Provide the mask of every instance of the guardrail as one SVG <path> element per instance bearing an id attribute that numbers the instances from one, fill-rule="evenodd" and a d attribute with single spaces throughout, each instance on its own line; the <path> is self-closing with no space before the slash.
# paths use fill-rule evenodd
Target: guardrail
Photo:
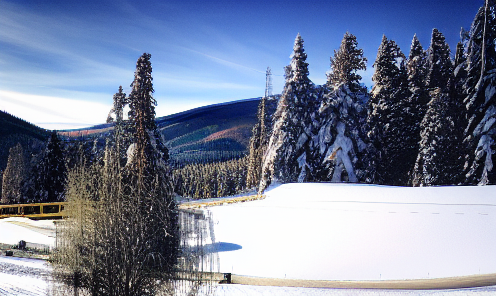
<path id="1" fill-rule="evenodd" d="M 55 202 L 51 203 L 42 203 L 22 204 L 0 205 L 0 218 L 15 217 L 24 217 L 36 219 L 47 218 L 61 218 L 66 216 L 65 208 L 67 204 L 66 202 Z"/>
<path id="2" fill-rule="evenodd" d="M 54 202 L 52 203 L 43 203 L 21 204 L 0 205 L 0 218 L 15 217 L 25 217 L 33 219 L 53 219 L 67 217 L 67 213 L 65 210 L 68 202 Z M 199 200 L 197 201 L 179 203 L 178 208 L 182 210 L 191 210 L 205 208 L 203 207 L 219 206 L 250 201 L 264 199 L 266 195 L 248 195 L 250 196 L 245 196 L 229 198 L 222 198 L 205 201 Z"/>
<path id="3" fill-rule="evenodd" d="M 222 198 L 205 201 L 197 200 L 199 201 L 184 202 L 179 205 L 179 209 L 195 209 L 214 206 L 219 206 L 250 201 L 264 199 L 266 195 L 251 195 L 247 196 L 244 196 L 228 198 Z"/>

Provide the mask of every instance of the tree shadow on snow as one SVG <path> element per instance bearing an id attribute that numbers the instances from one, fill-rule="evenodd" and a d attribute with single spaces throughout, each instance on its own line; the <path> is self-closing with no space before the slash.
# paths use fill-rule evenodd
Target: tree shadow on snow
<path id="1" fill-rule="evenodd" d="M 224 242 L 215 242 L 217 243 L 209 244 L 205 245 L 204 248 L 205 253 L 225 252 L 238 250 L 242 249 L 242 246 L 237 244 Z"/>

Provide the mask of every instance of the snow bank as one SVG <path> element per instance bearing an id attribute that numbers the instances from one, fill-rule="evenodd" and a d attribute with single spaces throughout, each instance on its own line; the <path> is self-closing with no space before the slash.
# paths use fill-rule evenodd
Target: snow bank
<path id="1" fill-rule="evenodd" d="M 31 243 L 47 245 L 51 247 L 55 247 L 55 226 L 52 220 L 36 221 L 25 218 L 7 218 L 5 219 L 0 219 L 0 243 L 9 244 L 16 244 L 21 240 Z"/>
<path id="2" fill-rule="evenodd" d="M 496 273 L 496 186 L 462 187 L 432 187 L 414 188 L 324 183 L 318 184 L 305 183 L 281 185 L 267 192 L 265 200 L 210 208 L 215 222 L 215 241 L 238 245 L 234 250 L 219 253 L 220 271 L 244 275 L 264 277 L 324 280 L 381 280 L 435 278 L 490 273 Z"/>

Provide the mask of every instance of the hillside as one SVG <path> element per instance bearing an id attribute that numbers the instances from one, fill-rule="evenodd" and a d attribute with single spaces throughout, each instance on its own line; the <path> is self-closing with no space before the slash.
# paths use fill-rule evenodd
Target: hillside
<path id="1" fill-rule="evenodd" d="M 157 126 L 164 136 L 167 145 L 170 151 L 172 165 L 181 165 L 193 162 L 212 162 L 230 159 L 242 156 L 246 153 L 252 128 L 257 119 L 257 108 L 261 98 L 242 100 L 205 106 L 166 116 L 160 117 L 156 119 Z M 112 129 L 112 124 L 103 124 L 92 127 L 74 130 L 64 130 L 59 133 L 69 139 L 79 138 L 86 139 L 105 138 Z M 275 109 L 276 99 L 271 102 L 271 110 Z"/>
<path id="2" fill-rule="evenodd" d="M 9 152 L 9 149 L 19 143 L 20 143 L 26 151 L 31 152 L 39 150 L 43 142 L 45 142 L 49 135 L 48 131 L 3 111 L 0 111 L 0 171 L 4 170 L 6 166 Z"/>

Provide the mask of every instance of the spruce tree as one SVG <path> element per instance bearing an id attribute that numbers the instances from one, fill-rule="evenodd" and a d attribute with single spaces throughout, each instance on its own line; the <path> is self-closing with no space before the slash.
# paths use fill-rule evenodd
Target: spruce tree
<path id="1" fill-rule="evenodd" d="M 366 70 L 366 60 L 363 56 L 363 50 L 357 48 L 356 37 L 347 32 L 344 37 L 338 51 L 334 51 L 334 55 L 331 59 L 331 71 L 327 78 L 326 88 L 322 103 L 318 111 L 320 120 L 318 134 L 314 139 L 312 147 L 316 152 L 317 156 L 312 168 L 314 181 L 330 180 L 334 182 L 348 181 L 353 182 L 359 182 L 364 176 L 363 155 L 366 149 L 365 138 L 362 127 L 366 118 L 366 109 L 362 102 L 366 101 L 368 97 L 365 88 L 360 87 L 360 76 L 355 73 L 360 70 Z"/>
<path id="2" fill-rule="evenodd" d="M 286 83 L 275 113 L 275 120 L 272 133 L 264 160 L 262 181 L 259 187 L 259 191 L 264 191 L 274 178 L 281 182 L 298 182 L 306 181 L 309 171 L 307 160 L 309 153 L 309 142 L 313 135 L 313 120 L 310 116 L 314 113 L 316 102 L 316 96 L 313 83 L 309 80 L 308 64 L 306 61 L 307 56 L 304 50 L 303 41 L 299 33 L 295 40 L 291 62 L 286 72 Z"/>
<path id="3" fill-rule="evenodd" d="M 468 122 L 465 131 L 465 142 L 468 146 L 465 165 L 466 183 L 483 185 L 488 184 L 496 184 L 496 170 L 494 166 L 496 159 L 496 52 L 495 44 L 496 40 L 496 0 L 486 0 L 484 6 L 480 8 L 471 26 L 467 47 L 466 62 L 466 72 L 467 77 L 464 86 L 465 102 L 468 112 Z"/>
<path id="4" fill-rule="evenodd" d="M 38 179 L 35 183 L 36 191 L 36 195 L 35 199 L 41 202 L 51 202 L 62 201 L 64 198 L 64 193 L 66 181 L 66 169 L 62 143 L 58 136 L 56 131 L 52 131 L 45 150 L 43 153 L 41 161 L 38 167 Z"/>
<path id="5" fill-rule="evenodd" d="M 458 184 L 459 176 L 462 169 L 461 136 L 460 115 L 461 111 L 459 97 L 454 90 L 453 64 L 450 58 L 450 50 L 443 35 L 435 28 L 432 33 L 431 44 L 428 51 L 427 72 L 427 81 L 426 85 L 430 91 L 431 97 L 427 113 L 421 124 L 421 139 L 418 156 L 416 161 L 412 183 L 415 186 Z"/>
<path id="6" fill-rule="evenodd" d="M 439 88 L 431 92 L 432 99 L 428 104 L 428 110 L 421 124 L 421 136 L 420 149 L 415 166 L 412 182 L 413 186 L 452 185 L 457 183 L 459 173 L 461 168 L 456 156 L 459 151 L 456 145 L 458 138 L 455 130 L 456 124 L 454 105 L 449 93 L 445 92 Z"/>
<path id="7" fill-rule="evenodd" d="M 327 78 L 327 87 L 336 88 L 345 83 L 351 91 L 354 92 L 361 90 L 360 84 L 361 76 L 356 72 L 362 70 L 366 70 L 367 59 L 363 55 L 363 49 L 358 49 L 358 43 L 354 35 L 346 32 L 341 42 L 339 50 L 334 52 L 334 56 L 330 58 L 331 64 L 331 70 Z"/>
<path id="8" fill-rule="evenodd" d="M 27 162 L 23 148 L 19 142 L 16 146 L 10 148 L 7 163 L 7 165 L 3 174 L 2 187 L 2 198 L 1 202 L 5 204 L 18 203 L 22 202 L 24 198 L 22 194 L 22 187 L 25 181 L 27 174 Z"/>
<path id="9" fill-rule="evenodd" d="M 433 29 L 432 34 L 430 47 L 428 48 L 427 55 L 427 65 L 426 86 L 431 91 L 439 88 L 443 91 L 449 90 L 449 87 L 453 70 L 453 65 L 450 56 L 451 51 L 448 44 L 446 43 L 444 35 L 436 29 Z"/>
<path id="10" fill-rule="evenodd" d="M 413 150 L 410 131 L 413 120 L 407 111 L 411 109 L 408 99 L 409 95 L 405 57 L 395 42 L 383 36 L 374 65 L 375 71 L 372 79 L 375 83 L 371 93 L 371 97 L 368 103 L 367 128 L 368 138 L 375 148 L 368 157 L 368 171 L 367 182 L 392 185 L 407 185 L 409 174 L 413 168 L 417 151 Z"/>
<path id="11" fill-rule="evenodd" d="M 408 84 L 409 90 L 411 94 L 409 98 L 411 109 L 409 110 L 413 118 L 412 129 L 412 134 L 417 138 L 411 140 L 417 144 L 420 140 L 420 124 L 424 116 L 427 109 L 427 104 L 429 101 L 429 96 L 427 87 L 425 82 L 426 78 L 426 62 L 427 64 L 426 54 L 421 45 L 416 35 L 414 35 L 411 46 L 407 64 Z"/>
<path id="12" fill-rule="evenodd" d="M 262 167 L 263 157 L 267 148 L 268 142 L 268 138 L 270 134 L 270 118 L 268 112 L 267 99 L 264 95 L 261 100 L 258 107 L 257 116 L 258 120 L 252 130 L 252 135 L 250 139 L 248 162 L 247 181 L 247 187 L 250 188 L 258 187 L 259 186 L 262 174 Z"/>
<path id="13" fill-rule="evenodd" d="M 176 204 L 172 196 L 172 185 L 170 171 L 168 164 L 168 151 L 164 144 L 164 141 L 155 124 L 155 109 L 156 101 L 153 97 L 152 70 L 150 59 L 151 54 L 145 53 L 137 61 L 134 81 L 131 85 L 132 90 L 129 96 L 129 119 L 133 136 L 133 148 L 132 159 L 128 161 L 129 167 L 128 176 L 130 184 L 135 184 L 130 193 L 140 205 L 141 214 L 146 218 L 143 230 L 146 234 L 146 247 L 148 252 L 158 257 L 154 260 L 150 257 L 143 263 L 153 268 L 162 268 L 170 273 L 177 259 L 177 247 L 178 239 L 176 235 L 177 219 Z"/>

